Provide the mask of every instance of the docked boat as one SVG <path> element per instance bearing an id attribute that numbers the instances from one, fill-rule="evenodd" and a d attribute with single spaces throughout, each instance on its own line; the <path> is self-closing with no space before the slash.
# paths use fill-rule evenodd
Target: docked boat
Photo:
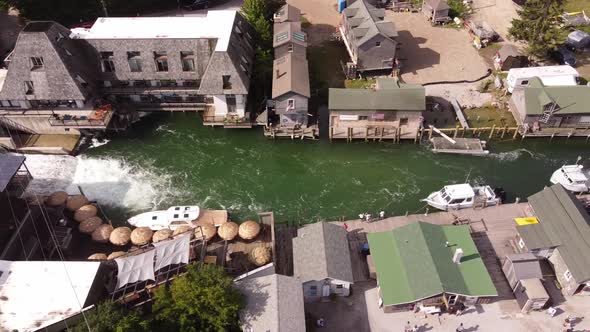
<path id="1" fill-rule="evenodd" d="M 152 211 L 139 214 L 128 219 L 128 223 L 136 227 L 148 227 L 153 230 L 169 229 L 174 230 L 181 226 L 189 226 L 194 228 L 196 225 L 192 222 L 199 218 L 200 210 L 198 206 L 172 206 L 166 210 Z"/>
<path id="2" fill-rule="evenodd" d="M 549 181 L 553 184 L 560 184 L 566 189 L 570 191 L 578 193 L 581 192 L 586 192 L 590 191 L 590 172 L 584 172 L 584 166 L 578 164 L 574 165 L 565 165 L 560 168 L 553 173 Z"/>
<path id="3" fill-rule="evenodd" d="M 431 193 L 427 198 L 422 200 L 422 201 L 435 208 L 442 210 L 455 210 L 467 208 L 471 208 L 475 206 L 488 206 L 497 205 L 501 203 L 500 195 L 489 186 L 472 186 L 468 184 L 457 184 L 453 185 L 444 186 L 441 190 Z"/>

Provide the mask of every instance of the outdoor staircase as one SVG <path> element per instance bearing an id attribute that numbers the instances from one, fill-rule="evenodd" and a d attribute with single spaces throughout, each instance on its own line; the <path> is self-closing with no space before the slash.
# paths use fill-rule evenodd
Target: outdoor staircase
<path id="1" fill-rule="evenodd" d="M 38 134 L 35 131 L 16 122 L 5 116 L 1 116 L 0 119 L 0 123 L 3 127 L 7 127 L 7 129 L 12 130 L 10 129 L 15 130 L 23 133 L 34 134 Z"/>

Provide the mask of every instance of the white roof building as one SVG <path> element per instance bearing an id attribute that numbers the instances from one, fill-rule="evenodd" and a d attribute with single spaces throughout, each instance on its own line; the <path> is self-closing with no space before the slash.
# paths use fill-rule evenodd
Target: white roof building
<path id="1" fill-rule="evenodd" d="M 228 47 L 231 34 L 234 27 L 234 22 L 237 11 L 233 10 L 219 10 L 215 11 L 210 11 L 204 16 L 176 17 L 105 17 L 98 18 L 91 28 L 76 28 L 71 30 L 70 38 L 75 39 L 158 39 L 171 38 L 173 39 L 214 38 L 218 40 L 214 51 L 226 51 Z"/>
<path id="2" fill-rule="evenodd" d="M 506 80 L 508 84 L 508 89 L 511 93 L 516 86 L 525 86 L 528 84 L 528 80 L 534 77 L 538 77 L 545 86 L 564 86 L 577 85 L 576 78 L 580 76 L 576 69 L 568 65 L 562 65 L 558 66 L 547 66 L 537 67 L 515 68 L 510 69 Z"/>
<path id="3" fill-rule="evenodd" d="M 91 305 L 86 303 L 100 266 L 101 262 L 72 262 L 50 261 L 1 261 L 0 262 L 0 331 L 36 331 L 61 321 L 77 314 L 86 306 Z"/>

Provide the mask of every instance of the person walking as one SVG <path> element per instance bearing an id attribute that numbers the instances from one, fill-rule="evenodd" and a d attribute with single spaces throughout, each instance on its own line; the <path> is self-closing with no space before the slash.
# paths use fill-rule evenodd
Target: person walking
<path id="1" fill-rule="evenodd" d="M 463 332 L 464 330 L 464 328 L 463 323 L 460 323 L 459 327 L 456 328 L 456 332 Z"/>
<path id="2" fill-rule="evenodd" d="M 407 320 L 407 323 L 404 328 L 404 332 L 412 332 L 412 327 L 409 320 L 408 322 Z"/>

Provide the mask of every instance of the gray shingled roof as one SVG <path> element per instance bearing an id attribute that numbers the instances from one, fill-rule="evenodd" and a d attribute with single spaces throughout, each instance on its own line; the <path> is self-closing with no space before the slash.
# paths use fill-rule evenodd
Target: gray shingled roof
<path id="1" fill-rule="evenodd" d="M 397 37 L 397 31 L 393 22 L 385 21 L 383 19 L 385 13 L 384 9 L 378 9 L 362 0 L 360 0 L 355 2 L 343 11 L 343 15 L 346 17 L 346 21 L 351 27 L 355 27 L 353 30 L 355 35 L 358 39 L 355 45 L 359 46 L 370 40 L 377 35 L 380 34 L 389 39 Z"/>
<path id="2" fill-rule="evenodd" d="M 70 30 L 54 22 L 30 22 L 19 35 L 12 58 L 9 70 L 0 95 L 0 99 L 23 100 L 27 99 L 46 100 L 85 100 L 91 93 L 96 80 L 96 70 L 98 63 L 92 61 L 96 60 L 88 44 L 78 41 L 74 41 L 69 38 Z M 31 70 L 31 57 L 42 57 L 44 65 L 41 69 Z M 25 95 L 24 81 L 33 81 L 34 91 L 33 95 Z M 88 84 L 89 88 L 84 88 L 76 78 L 78 75 Z"/>
<path id="3" fill-rule="evenodd" d="M 446 0 L 426 0 L 426 2 L 433 10 L 438 11 L 447 9 L 451 9 L 450 8 Z"/>
<path id="4" fill-rule="evenodd" d="M 4 191 L 12 179 L 25 161 L 25 156 L 9 153 L 0 154 L 0 192 Z"/>
<path id="5" fill-rule="evenodd" d="M 255 278 L 242 280 L 236 283 L 236 287 L 242 292 L 246 298 L 246 306 L 240 313 L 240 325 L 244 331 L 263 331 L 300 332 L 305 332 L 305 318 L 302 285 L 296 278 L 275 274 Z"/>
<path id="6" fill-rule="evenodd" d="M 333 88 L 329 89 L 329 110 L 392 110 L 415 111 L 425 111 L 425 90 L 423 86 L 412 84 L 400 84 L 396 86 L 393 84 L 380 82 L 384 86 L 379 90 L 367 89 L 347 89 Z"/>
<path id="7" fill-rule="evenodd" d="M 577 282 L 582 282 L 590 280 L 590 217 L 580 202 L 574 195 L 564 189 L 561 185 L 557 184 L 547 188 L 529 197 L 529 202 L 539 220 L 538 224 L 518 227 L 519 233 L 530 250 L 529 243 L 543 242 L 549 240 L 544 245 L 559 244 L 557 248 L 569 270 Z M 521 227 L 527 227 L 527 233 L 522 233 Z"/>
<path id="8" fill-rule="evenodd" d="M 289 92 L 294 92 L 308 98 L 310 97 L 310 87 L 308 65 L 308 61 L 304 58 L 290 54 L 273 61 L 273 71 L 272 94 L 272 99 L 277 98 Z"/>
<path id="9" fill-rule="evenodd" d="M 342 227 L 331 223 L 318 222 L 313 224 L 306 225 L 298 230 L 298 236 L 293 239 L 293 254 L 294 276 L 300 279 L 303 283 L 313 280 L 320 280 L 328 278 L 349 282 L 353 282 L 350 256 L 346 230 Z"/>

